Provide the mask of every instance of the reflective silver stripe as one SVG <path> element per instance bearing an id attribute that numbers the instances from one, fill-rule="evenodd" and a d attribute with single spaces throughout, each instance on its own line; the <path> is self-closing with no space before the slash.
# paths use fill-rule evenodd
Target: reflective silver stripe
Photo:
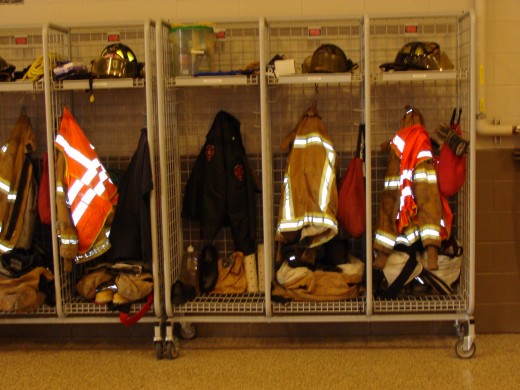
<path id="1" fill-rule="evenodd" d="M 309 136 L 305 137 L 300 136 L 296 137 L 294 143 L 293 142 L 293 147 L 298 148 L 306 147 L 307 145 L 312 144 L 322 144 L 325 148 L 329 150 L 333 150 L 333 149 L 332 145 L 325 141 L 324 141 L 322 137 L 318 135 L 307 135 Z"/>
<path id="2" fill-rule="evenodd" d="M 14 202 L 15 201 L 17 197 L 17 193 L 15 192 L 11 193 L 10 192 L 7 196 L 8 201 Z"/>
<path id="3" fill-rule="evenodd" d="M 92 200 L 96 195 L 96 194 L 92 189 L 88 189 L 87 193 L 83 196 L 81 200 L 77 205 L 74 210 L 72 214 L 72 218 L 74 222 L 75 226 L 77 226 L 80 220 L 84 213 L 87 209 Z"/>
<path id="4" fill-rule="evenodd" d="M 405 179 L 411 181 L 412 181 L 413 174 L 413 170 L 403 170 L 403 173 L 402 173 L 400 178 L 401 182 L 400 181 L 401 185 L 403 183 Z"/>
<path id="5" fill-rule="evenodd" d="M 295 138 L 294 145 L 298 147 L 302 147 L 307 145 L 310 144 L 322 144 L 325 148 L 329 150 L 333 150 L 333 149 L 332 145 L 324 140 L 321 135 L 315 133 L 313 134 L 309 134 L 306 136 L 298 136 Z"/>
<path id="6" fill-rule="evenodd" d="M 396 243 L 404 244 L 408 246 L 411 245 L 419 239 L 419 232 L 416 230 L 411 231 L 411 232 L 400 235 L 396 238 Z"/>
<path id="7" fill-rule="evenodd" d="M 385 181 L 384 186 L 385 189 L 396 189 L 400 187 L 399 180 L 387 180 L 389 181 Z"/>
<path id="8" fill-rule="evenodd" d="M 289 178 L 285 176 L 284 181 L 285 195 L 284 202 L 284 206 L 283 210 L 284 214 L 286 220 L 291 220 L 292 218 L 292 213 L 291 198 L 290 193 Z"/>
<path id="9" fill-rule="evenodd" d="M 3 252 L 7 252 L 12 250 L 12 247 L 8 247 L 2 244 L 0 244 L 0 251 Z"/>
<path id="10" fill-rule="evenodd" d="M 425 172 L 421 172 L 414 175 L 414 181 L 424 181 L 428 182 L 435 183 L 437 182 L 437 178 L 436 174 L 429 174 Z"/>
<path id="11" fill-rule="evenodd" d="M 60 238 L 60 241 L 62 245 L 77 245 L 79 242 L 80 241 L 76 239 L 72 239 Z"/>
<path id="12" fill-rule="evenodd" d="M 56 188 L 56 192 L 64 193 L 62 192 L 64 192 L 64 188 L 61 186 L 57 186 Z"/>
<path id="13" fill-rule="evenodd" d="M 427 175 L 426 172 L 422 172 L 414 175 L 414 181 L 423 181 L 427 179 Z"/>
<path id="14" fill-rule="evenodd" d="M 0 243 L 0 252 L 8 252 L 12 250 L 14 248 L 11 246 L 5 246 L 5 245 Z"/>
<path id="15" fill-rule="evenodd" d="M 108 239 L 110 232 L 110 230 L 105 230 L 105 234 L 107 238 L 107 239 L 102 241 L 100 245 L 100 243 L 96 242 L 92 248 L 85 253 L 77 256 L 76 255 L 75 262 L 78 263 L 84 262 L 90 259 L 91 257 L 96 256 L 96 257 L 102 254 L 108 250 L 111 246 L 111 244 L 109 240 Z"/>
<path id="16" fill-rule="evenodd" d="M 307 141 L 306 139 L 302 139 L 297 137 L 298 138 L 295 138 L 293 145 L 295 148 L 299 148 L 303 146 L 306 146 L 308 142 Z"/>
<path id="17" fill-rule="evenodd" d="M 415 242 L 419 237 L 419 232 L 417 230 L 413 230 L 413 231 L 407 234 L 406 236 L 407 240 L 411 243 Z"/>
<path id="18" fill-rule="evenodd" d="M 82 196 L 81 202 L 86 204 L 89 205 L 96 195 L 95 191 L 89 188 L 83 197 Z"/>
<path id="19" fill-rule="evenodd" d="M 392 143 L 396 145 L 396 146 L 400 152 L 400 153 L 404 153 L 403 152 L 405 146 L 405 144 L 404 140 L 397 135 L 395 135 L 392 141 Z"/>
<path id="20" fill-rule="evenodd" d="M 312 223 L 312 224 L 328 226 L 329 227 L 337 228 L 337 224 L 330 218 L 324 217 L 304 216 L 304 217 L 296 220 L 290 221 L 284 221 L 279 224 L 278 230 L 297 230 L 306 224 Z"/>
<path id="21" fill-rule="evenodd" d="M 412 191 L 410 187 L 408 186 L 407 186 L 402 189 L 400 199 L 400 209 L 401 211 L 404 206 L 405 200 L 408 196 L 412 196 Z"/>
<path id="22" fill-rule="evenodd" d="M 433 157 L 431 151 L 426 150 L 424 151 L 420 151 L 417 156 L 417 159 L 427 157 L 431 158 Z"/>
<path id="23" fill-rule="evenodd" d="M 100 165 L 99 160 L 95 159 L 91 161 L 79 151 L 71 146 L 60 134 L 56 138 L 56 143 L 63 147 L 65 153 L 85 167 L 87 169 L 96 169 Z"/>
<path id="24" fill-rule="evenodd" d="M 8 144 L 4 144 L 1 149 L 1 152 L 4 153 L 7 151 Z"/>
<path id="25" fill-rule="evenodd" d="M 328 203 L 329 194 L 328 187 L 328 179 L 326 178 L 324 179 L 325 183 L 322 183 L 321 187 L 319 205 L 321 211 L 325 211 L 326 208 Z M 326 175 L 330 176 L 330 172 L 327 172 Z M 330 167 L 327 167 L 327 170 L 330 171 Z"/>
<path id="26" fill-rule="evenodd" d="M 421 237 L 424 238 L 431 237 L 437 239 L 435 238 L 440 238 L 440 234 L 437 230 L 433 229 L 425 229 L 420 232 Z"/>
<path id="27" fill-rule="evenodd" d="M 395 243 L 395 241 L 381 234 L 377 233 L 376 232 L 375 239 L 378 241 L 382 243 L 386 246 L 392 248 L 394 247 Z"/>
<path id="28" fill-rule="evenodd" d="M 321 187 L 320 192 L 320 209 L 324 212 L 329 202 L 330 196 L 329 189 L 332 183 L 331 181 L 333 172 L 332 167 L 334 166 L 335 156 L 333 152 L 329 152 L 327 155 L 328 159 L 328 163 L 326 162 L 325 170 L 325 174 L 323 175 Z"/>
<path id="29" fill-rule="evenodd" d="M 79 192 L 83 187 L 84 186 L 82 182 L 78 180 L 75 180 L 71 187 L 69 189 L 67 196 L 69 203 L 69 204 L 73 204 Z"/>
<path id="30" fill-rule="evenodd" d="M 403 196 L 403 197 L 410 196 L 412 195 L 412 191 L 410 187 L 411 186 L 408 186 L 404 187 L 402 192 Z"/>
<path id="31" fill-rule="evenodd" d="M 97 175 L 98 174 L 97 169 L 88 169 L 80 179 L 84 184 L 89 185 L 92 181 Z"/>
<path id="32" fill-rule="evenodd" d="M 80 202 L 75 208 L 75 209 L 72 214 L 72 218 L 75 226 L 77 226 L 82 216 L 87 209 L 87 207 L 89 206 L 84 203 Z"/>
<path id="33" fill-rule="evenodd" d="M 286 222 L 281 222 L 279 225 L 278 230 L 296 230 L 303 226 L 303 220 L 298 220 L 300 221 Z"/>
<path id="34" fill-rule="evenodd" d="M 10 183 L 8 181 L 0 180 L 0 191 L 5 192 L 3 193 L 8 194 L 10 190 Z"/>
<path id="35" fill-rule="evenodd" d="M 100 180 L 100 181 L 104 182 L 105 180 L 109 179 L 109 178 L 105 170 L 101 170 L 103 171 L 99 172 L 98 176 Z"/>
<path id="36" fill-rule="evenodd" d="M 105 187 L 103 183 L 101 182 L 100 182 L 95 186 L 94 191 L 97 195 L 102 196 L 105 191 Z"/>
<path id="37" fill-rule="evenodd" d="M 410 244 L 410 243 L 406 237 L 404 236 L 399 236 L 396 238 L 396 242 L 400 244 L 403 244 L 409 246 Z"/>

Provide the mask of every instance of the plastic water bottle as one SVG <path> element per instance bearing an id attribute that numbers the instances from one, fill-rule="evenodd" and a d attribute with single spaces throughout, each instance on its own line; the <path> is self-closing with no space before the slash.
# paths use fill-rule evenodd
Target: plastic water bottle
<path id="1" fill-rule="evenodd" d="M 186 280 L 183 282 L 187 284 L 194 287 L 196 292 L 200 291 L 199 290 L 199 279 L 198 281 L 199 273 L 199 264 L 197 256 L 195 255 L 193 246 L 189 244 L 187 251 L 185 255 L 185 259 L 184 263 L 186 271 Z"/>

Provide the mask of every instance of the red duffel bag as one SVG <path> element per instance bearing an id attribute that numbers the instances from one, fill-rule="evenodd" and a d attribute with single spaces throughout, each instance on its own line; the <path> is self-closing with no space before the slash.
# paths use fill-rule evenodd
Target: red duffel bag
<path id="1" fill-rule="evenodd" d="M 442 146 L 439 154 L 438 165 L 438 174 L 439 189 L 442 194 L 448 197 L 455 195 L 461 189 L 464 184 L 466 175 L 466 152 L 468 143 L 460 138 L 461 134 L 460 120 L 461 110 L 459 110 L 459 116 L 455 123 L 455 117 L 456 109 L 454 109 L 450 124 L 450 129 Z"/>
<path id="2" fill-rule="evenodd" d="M 365 188 L 364 169 L 363 164 L 364 160 L 364 140 L 365 124 L 360 124 L 359 129 L 356 153 L 352 159 L 339 186 L 338 195 L 338 209 L 337 218 L 340 225 L 350 236 L 356 238 L 361 236 L 365 233 L 366 225 L 366 209 Z"/>

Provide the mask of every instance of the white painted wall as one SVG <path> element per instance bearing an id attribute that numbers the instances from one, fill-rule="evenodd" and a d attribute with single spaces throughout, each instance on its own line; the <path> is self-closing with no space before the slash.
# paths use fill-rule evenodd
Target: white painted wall
<path id="1" fill-rule="evenodd" d="M 41 24 L 48 21 L 66 26 L 81 23 L 85 24 L 143 20 L 147 18 L 174 21 L 205 21 L 263 16 L 270 17 L 322 17 L 334 15 L 360 15 L 366 12 L 370 15 L 391 14 L 451 12 L 474 8 L 477 0 L 288 0 L 111 0 L 26 0 L 20 5 L 0 5 L 0 28 L 4 26 Z M 484 0 L 486 14 L 477 16 L 485 18 L 486 28 L 484 64 L 485 98 L 485 112 L 488 118 L 499 118 L 504 123 L 520 124 L 520 44 L 520 0 Z M 520 136 L 495 139 L 488 137 L 479 137 L 479 148 L 488 147 L 520 147 Z"/>
<path id="2" fill-rule="evenodd" d="M 485 109 L 488 119 L 499 118 L 502 123 L 520 124 L 520 16 L 520 0 L 486 0 L 486 31 L 485 76 L 486 94 Z M 498 140 L 486 139 L 485 145 L 495 147 L 520 147 L 520 136 L 506 137 Z M 478 146 L 484 145 L 481 139 Z"/>

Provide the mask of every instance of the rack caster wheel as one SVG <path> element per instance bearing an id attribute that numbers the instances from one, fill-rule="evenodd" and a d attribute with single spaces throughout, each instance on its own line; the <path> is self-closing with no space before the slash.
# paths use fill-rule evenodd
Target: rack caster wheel
<path id="1" fill-rule="evenodd" d="M 464 349 L 464 340 L 463 338 L 459 340 L 458 340 L 455 345 L 455 351 L 458 357 L 464 359 L 468 359 L 472 357 L 473 357 L 476 351 L 476 347 L 475 343 L 472 343 L 469 349 L 467 350 Z"/>
<path id="2" fill-rule="evenodd" d="M 179 356 L 179 352 L 178 347 L 177 347 L 175 342 L 173 341 L 167 341 L 165 345 L 165 350 L 166 356 L 170 359 L 175 359 Z"/>
<path id="3" fill-rule="evenodd" d="M 180 331 L 180 335 L 182 339 L 187 340 L 191 340 L 195 338 L 197 334 L 195 325 L 191 323 L 181 323 Z"/>
<path id="4" fill-rule="evenodd" d="M 460 323 L 455 326 L 456 330 L 456 334 L 457 336 L 460 340 L 464 338 L 468 333 L 468 324 L 466 323 Z"/>
<path id="5" fill-rule="evenodd" d="M 159 361 L 160 360 L 163 358 L 164 349 L 163 348 L 163 343 L 161 342 L 154 342 L 155 352 L 156 357 Z"/>

